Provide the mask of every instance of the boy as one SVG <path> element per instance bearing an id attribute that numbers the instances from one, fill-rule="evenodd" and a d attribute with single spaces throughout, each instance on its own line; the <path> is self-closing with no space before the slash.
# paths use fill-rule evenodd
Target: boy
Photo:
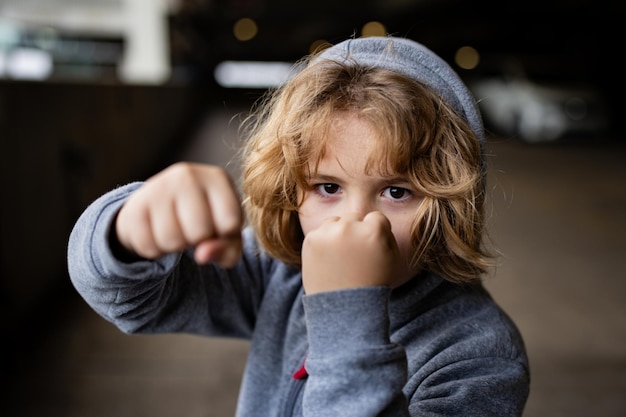
<path id="1" fill-rule="evenodd" d="M 316 56 L 261 105 L 247 121 L 247 140 L 243 152 L 242 205 L 233 182 L 220 167 L 178 163 L 142 183 L 129 184 L 105 194 L 84 211 L 69 240 L 69 267 L 73 284 L 96 311 L 127 333 L 183 332 L 250 339 L 251 345 L 237 410 L 237 416 L 521 416 L 528 393 L 529 373 L 523 342 L 515 326 L 481 286 L 480 277 L 492 264 L 484 243 L 485 169 L 482 150 L 482 124 L 474 99 L 450 66 L 419 43 L 389 36 L 346 40 Z"/>

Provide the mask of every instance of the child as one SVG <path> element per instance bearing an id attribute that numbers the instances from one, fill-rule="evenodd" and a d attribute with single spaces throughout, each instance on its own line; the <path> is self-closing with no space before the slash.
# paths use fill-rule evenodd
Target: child
<path id="1" fill-rule="evenodd" d="M 482 147 L 483 129 L 474 99 L 452 69 L 431 51 L 412 41 L 392 36 L 349 39 L 309 59 L 305 66 L 261 105 L 246 123 L 241 205 L 235 184 L 219 167 L 178 163 L 142 183 L 132 183 L 109 192 L 90 205 L 76 224 L 69 241 L 69 270 L 75 287 L 97 312 L 127 333 L 160 333 L 177 332 L 245 338 L 252 342 L 238 402 L 237 416 L 520 416 L 529 392 L 529 372 L 523 342 L 515 326 L 481 286 L 479 277 L 489 269 L 492 260 L 484 247 L 485 170 Z"/>

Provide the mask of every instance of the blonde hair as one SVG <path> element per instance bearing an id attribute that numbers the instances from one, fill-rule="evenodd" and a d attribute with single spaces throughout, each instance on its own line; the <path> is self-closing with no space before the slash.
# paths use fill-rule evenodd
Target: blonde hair
<path id="1" fill-rule="evenodd" d="M 483 246 L 484 230 L 485 171 L 480 141 L 466 122 L 426 86 L 408 77 L 385 69 L 322 60 L 313 61 L 289 80 L 284 86 L 265 97 L 255 108 L 244 124 L 247 139 L 243 151 L 242 188 L 247 219 L 255 231 L 261 245 L 269 254 L 289 264 L 300 265 L 303 236 L 298 217 L 299 191 L 305 189 L 310 164 L 316 166 L 323 156 L 328 131 L 334 116 L 347 111 L 368 122 L 377 133 L 379 149 L 370 158 L 368 169 L 405 175 L 423 198 L 412 226 L 413 266 L 429 270 L 450 281 L 461 283 L 474 281 L 491 266 L 490 255 Z"/>

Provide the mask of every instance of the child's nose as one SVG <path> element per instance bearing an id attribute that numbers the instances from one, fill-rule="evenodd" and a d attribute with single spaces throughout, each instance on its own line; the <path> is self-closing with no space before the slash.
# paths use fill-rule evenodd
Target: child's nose
<path id="1" fill-rule="evenodd" d="M 347 207 L 347 211 L 351 213 L 356 213 L 363 217 L 367 214 L 375 210 L 374 204 L 372 203 L 370 199 L 364 198 L 354 198 L 350 200 L 350 201 Z"/>

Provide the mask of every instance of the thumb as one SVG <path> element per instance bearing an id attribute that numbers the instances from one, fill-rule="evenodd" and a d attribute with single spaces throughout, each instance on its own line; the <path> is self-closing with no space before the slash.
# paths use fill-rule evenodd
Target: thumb
<path id="1" fill-rule="evenodd" d="M 242 241 L 241 234 L 224 237 L 208 239 L 201 242 L 195 247 L 194 254 L 194 260 L 201 265 L 213 262 L 224 268 L 233 267 L 240 258 L 242 251 Z"/>

